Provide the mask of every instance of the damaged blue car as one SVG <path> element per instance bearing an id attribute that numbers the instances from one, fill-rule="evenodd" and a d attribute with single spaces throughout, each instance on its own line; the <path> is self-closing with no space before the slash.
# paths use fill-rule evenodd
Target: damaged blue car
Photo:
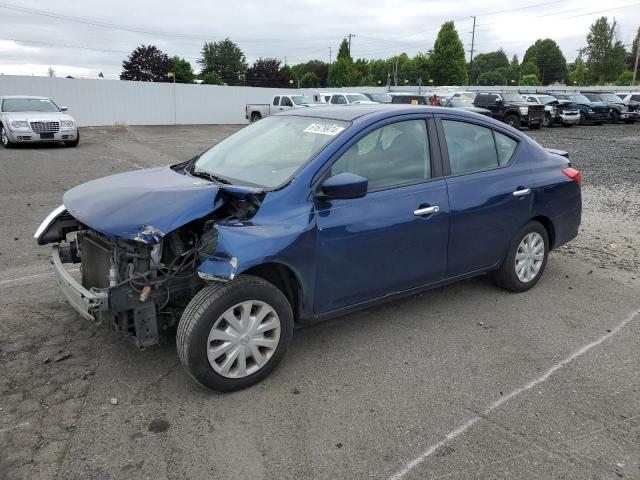
<path id="1" fill-rule="evenodd" d="M 485 116 L 452 109 L 395 105 L 353 105 L 310 108 L 283 113 L 250 125 L 192 159 L 178 165 L 135 171 L 98 179 L 68 190 L 62 204 L 44 220 L 34 235 L 39 244 L 53 244 L 53 268 L 64 296 L 83 318 L 107 320 L 113 329 L 142 348 L 157 344 L 162 331 L 177 326 L 177 351 L 185 370 L 200 384 L 222 392 L 243 388 L 260 381 L 274 369 L 290 343 L 295 325 L 327 318 L 487 272 L 499 286 L 518 293 L 533 287 L 543 274 L 549 251 L 576 237 L 581 219 L 580 174 L 571 165 L 566 152 L 544 149 L 521 132 Z M 64 264 L 81 264 L 81 278 L 72 275 Z"/>

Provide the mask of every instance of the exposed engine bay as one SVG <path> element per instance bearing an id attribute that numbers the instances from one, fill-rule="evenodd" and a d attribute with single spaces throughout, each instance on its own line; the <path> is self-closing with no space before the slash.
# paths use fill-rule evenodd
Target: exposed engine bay
<path id="1" fill-rule="evenodd" d="M 131 340 L 140 348 L 158 344 L 160 332 L 176 325 L 184 308 L 197 292 L 207 284 L 196 270 L 203 260 L 214 256 L 218 242 L 216 224 L 240 222 L 250 219 L 258 211 L 261 198 L 251 195 L 243 198 L 228 196 L 220 207 L 206 217 L 194 220 L 166 234 L 151 226 L 143 226 L 133 239 L 114 238 L 89 227 L 72 217 L 68 211 L 62 209 L 41 234 L 40 243 L 60 242 L 56 248 L 61 262 L 80 264 L 82 290 L 103 296 L 107 304 L 90 313 L 90 317 L 109 322 L 113 330 Z"/>

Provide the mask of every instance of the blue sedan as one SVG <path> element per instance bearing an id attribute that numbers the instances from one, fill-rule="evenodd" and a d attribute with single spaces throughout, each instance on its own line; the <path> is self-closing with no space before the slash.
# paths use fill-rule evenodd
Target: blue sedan
<path id="1" fill-rule="evenodd" d="M 62 292 L 79 314 L 88 319 L 105 318 L 114 330 L 141 348 L 158 343 L 160 332 L 177 325 L 177 351 L 186 370 L 200 385 L 227 392 L 252 385 L 267 376 L 281 359 L 290 343 L 295 325 L 316 321 L 487 272 L 499 287 L 518 293 L 532 288 L 543 275 L 549 251 L 576 237 L 581 219 L 580 173 L 571 166 L 566 152 L 545 149 L 519 131 L 481 115 L 451 109 L 395 105 L 356 105 L 300 109 L 271 117 L 247 127 L 190 160 L 177 165 L 120 174 L 88 182 L 65 193 L 62 204 L 43 221 L 35 235 L 39 244 L 53 244 L 53 265 Z M 81 279 L 70 274 L 64 263 L 81 263 Z"/>

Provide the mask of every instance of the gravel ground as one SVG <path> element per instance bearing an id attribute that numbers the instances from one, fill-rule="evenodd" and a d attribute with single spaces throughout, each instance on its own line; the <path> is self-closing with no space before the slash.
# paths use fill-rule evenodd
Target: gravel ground
<path id="1" fill-rule="evenodd" d="M 574 166 L 584 174 L 584 214 L 581 235 L 567 247 L 552 254 L 544 277 L 534 290 L 519 296 L 496 289 L 484 278 L 477 278 L 297 331 L 291 349 L 277 371 L 259 386 L 224 396 L 199 389 L 179 367 L 172 333 L 159 346 L 139 352 L 106 329 L 84 321 L 62 300 L 47 263 L 48 248 L 33 245 L 32 232 L 68 188 L 90 179 L 121 171 L 181 161 L 241 127 L 231 126 L 138 127 L 84 129 L 78 149 L 44 146 L 0 151 L 3 178 L 0 189 L 0 372 L 0 479 L 183 479 L 269 478 L 322 479 L 391 478 L 399 471 L 404 478 L 481 479 L 512 478 L 570 479 L 640 478 L 640 314 L 640 257 L 640 199 L 637 185 L 640 174 L 640 125 L 606 125 L 602 127 L 557 128 L 528 132 L 544 146 L 569 150 Z"/>

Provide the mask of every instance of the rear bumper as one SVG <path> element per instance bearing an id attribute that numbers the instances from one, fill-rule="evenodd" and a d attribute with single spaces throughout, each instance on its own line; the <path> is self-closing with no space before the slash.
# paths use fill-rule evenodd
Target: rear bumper
<path id="1" fill-rule="evenodd" d="M 72 130 L 63 130 L 53 134 L 53 138 L 43 139 L 40 134 L 34 133 L 31 131 L 9 131 L 8 134 L 9 140 L 14 143 L 41 143 L 52 142 L 73 141 L 77 139 L 78 135 L 77 129 Z"/>
<path id="2" fill-rule="evenodd" d="M 88 290 L 75 280 L 65 268 L 61 260 L 59 250 L 59 246 L 55 245 L 53 249 L 51 262 L 52 262 L 56 279 L 66 299 L 79 314 L 86 319 L 94 321 L 99 313 L 108 309 L 108 294 L 105 292 L 93 292 Z"/>

